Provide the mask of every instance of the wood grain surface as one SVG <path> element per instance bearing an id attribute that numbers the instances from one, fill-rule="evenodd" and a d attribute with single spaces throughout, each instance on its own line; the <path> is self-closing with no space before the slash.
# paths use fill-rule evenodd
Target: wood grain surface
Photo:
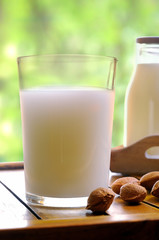
<path id="1" fill-rule="evenodd" d="M 25 239 L 35 240 L 46 239 L 48 240 L 53 239 L 99 239 L 123 239 L 121 240 L 130 239 L 140 240 L 149 239 L 153 240 L 155 239 L 159 239 L 159 200 L 152 195 L 148 194 L 144 202 L 134 205 L 128 204 L 121 200 L 119 196 L 116 195 L 114 202 L 106 213 L 101 215 L 94 215 L 91 211 L 84 208 L 74 209 L 60 209 L 32 206 L 35 212 L 41 216 L 42 220 L 38 220 L 9 192 L 0 184 L 0 239 L 16 239 L 14 240 Z M 25 195 L 24 174 L 23 170 L 2 170 L 0 173 L 0 179 L 25 201 Z M 123 175 L 112 173 L 110 180 L 111 181 Z"/>

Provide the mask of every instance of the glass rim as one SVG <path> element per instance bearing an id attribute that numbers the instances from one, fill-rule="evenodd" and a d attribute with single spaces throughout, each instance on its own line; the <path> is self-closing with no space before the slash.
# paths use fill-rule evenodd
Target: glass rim
<path id="1" fill-rule="evenodd" d="M 36 54 L 34 55 L 29 55 L 21 56 L 17 57 L 17 62 L 19 62 L 27 60 L 33 58 L 31 59 L 35 58 L 39 58 L 38 57 L 40 58 L 45 57 L 43 58 L 49 57 L 47 58 L 52 57 L 53 57 L 61 59 L 65 57 L 65 58 L 67 57 L 69 59 L 73 58 L 86 59 L 104 60 L 110 60 L 116 62 L 119 60 L 116 57 L 112 56 L 97 55 L 85 54 Z"/>

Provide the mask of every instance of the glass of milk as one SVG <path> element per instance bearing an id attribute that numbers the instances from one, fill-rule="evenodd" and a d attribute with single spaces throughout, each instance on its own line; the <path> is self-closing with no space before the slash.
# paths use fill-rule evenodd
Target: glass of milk
<path id="1" fill-rule="evenodd" d="M 26 192 L 26 198 L 29 203 L 55 207 L 80 207 L 85 206 L 90 192 L 98 187 L 107 187 L 110 161 L 111 142 L 114 104 L 114 80 L 117 60 L 113 57 L 78 55 L 35 55 L 35 56 L 18 57 L 18 64 L 20 88 L 20 97 L 22 124 L 23 140 L 23 150 Z"/>

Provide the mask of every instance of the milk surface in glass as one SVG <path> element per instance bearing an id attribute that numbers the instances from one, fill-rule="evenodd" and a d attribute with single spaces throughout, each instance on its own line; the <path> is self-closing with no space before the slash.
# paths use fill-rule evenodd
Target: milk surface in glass
<path id="1" fill-rule="evenodd" d="M 149 63 L 143 64 L 137 64 L 136 69 L 131 82 L 128 89 L 126 99 L 126 103 L 125 108 L 126 106 L 125 123 L 126 123 L 124 144 L 127 146 L 139 140 L 145 136 L 159 134 L 159 64 Z M 151 149 L 150 153 L 159 154 L 159 150 L 157 148 L 152 151 Z"/>
<path id="2" fill-rule="evenodd" d="M 114 91 L 105 89 L 95 88 L 41 88 L 37 89 L 20 90 L 20 94 L 22 118 L 23 130 L 23 145 L 25 172 L 26 192 L 31 194 L 33 193 L 41 196 L 52 197 L 80 197 L 87 196 L 97 187 L 107 187 L 108 179 L 107 175 L 109 166 L 108 162 L 110 157 L 111 137 L 114 100 Z"/>

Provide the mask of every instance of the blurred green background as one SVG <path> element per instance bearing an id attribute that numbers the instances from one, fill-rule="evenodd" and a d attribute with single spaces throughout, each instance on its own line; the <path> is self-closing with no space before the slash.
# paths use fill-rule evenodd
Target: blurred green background
<path id="1" fill-rule="evenodd" d="M 71 53 L 109 55 L 119 58 L 116 79 L 116 96 L 112 145 L 113 147 L 123 143 L 124 125 L 124 104 L 125 92 L 133 70 L 135 62 L 135 45 L 136 37 L 141 36 L 154 36 L 159 34 L 158 30 L 159 26 L 159 1 L 155 0 L 58 0 L 0 0 L 0 162 L 5 161 L 23 161 L 21 124 L 18 87 L 19 88 L 16 58 L 23 55 L 59 53 Z"/>

